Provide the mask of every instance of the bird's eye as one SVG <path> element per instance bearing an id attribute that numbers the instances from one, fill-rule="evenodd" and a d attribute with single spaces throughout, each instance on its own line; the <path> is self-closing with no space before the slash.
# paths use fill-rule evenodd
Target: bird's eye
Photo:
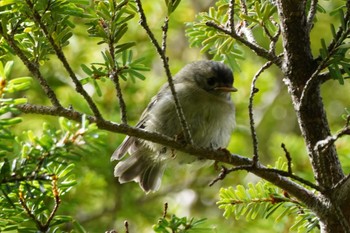
<path id="1" fill-rule="evenodd" d="M 216 77 L 211 77 L 207 79 L 207 84 L 210 86 L 212 86 L 216 83 L 215 78 Z"/>

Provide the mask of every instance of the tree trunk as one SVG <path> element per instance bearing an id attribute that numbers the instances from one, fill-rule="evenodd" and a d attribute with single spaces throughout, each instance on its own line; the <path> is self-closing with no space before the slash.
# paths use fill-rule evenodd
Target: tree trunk
<path id="1" fill-rule="evenodd" d="M 284 75 L 284 80 L 291 95 L 299 126 L 308 150 L 308 153 L 315 176 L 317 184 L 324 190 L 322 198 L 328 207 L 323 214 L 318 213 L 321 223 L 321 232 L 343 232 L 348 225 L 346 219 L 350 219 L 348 211 L 343 211 L 348 208 L 339 208 L 339 204 L 346 202 L 333 199 L 330 194 L 334 187 L 344 176 L 334 143 L 330 145 L 324 150 L 316 150 L 317 143 L 331 135 L 320 91 L 320 86 L 321 82 L 308 82 L 317 68 L 317 64 L 313 58 L 311 53 L 309 33 L 310 28 L 307 21 L 306 12 L 306 1 L 294 0 L 277 0 L 277 6 L 281 21 L 281 26 L 284 49 L 284 61 L 282 71 Z M 307 85 L 311 85 L 308 91 L 303 93 Z M 345 205 L 350 208 L 348 202 Z"/>

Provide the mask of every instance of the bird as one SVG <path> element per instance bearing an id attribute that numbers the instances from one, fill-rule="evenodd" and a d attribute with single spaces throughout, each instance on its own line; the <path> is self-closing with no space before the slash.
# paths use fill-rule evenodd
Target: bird
<path id="1" fill-rule="evenodd" d="M 218 149 L 226 148 L 228 144 L 235 126 L 235 107 L 231 99 L 231 92 L 235 92 L 238 90 L 233 86 L 234 80 L 232 71 L 228 66 L 221 62 L 209 60 L 200 60 L 185 65 L 173 78 L 173 84 L 192 138 L 193 144 L 199 147 Z M 176 159 L 190 163 L 195 159 L 195 157 L 149 141 L 130 136 L 127 136 L 121 144 L 114 152 L 110 159 L 119 161 L 115 167 L 114 171 L 114 175 L 121 184 L 124 183 L 134 181 L 138 183 L 143 191 L 147 193 L 157 191 L 161 185 L 161 181 L 164 171 L 169 160 Z M 135 127 L 168 136 L 178 140 L 183 139 L 184 135 L 177 113 L 173 95 L 167 82 L 161 88 L 159 92 L 153 97 L 141 116 L 139 121 Z M 123 160 L 121 159 L 127 154 L 129 154 L 127 158 Z"/>

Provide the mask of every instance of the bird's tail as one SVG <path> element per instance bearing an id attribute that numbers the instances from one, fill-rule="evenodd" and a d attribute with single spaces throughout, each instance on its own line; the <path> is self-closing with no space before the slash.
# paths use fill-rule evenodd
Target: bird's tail
<path id="1" fill-rule="evenodd" d="M 128 158 L 123 161 L 119 162 L 116 166 L 114 171 L 114 175 L 119 178 L 119 182 L 122 183 L 133 181 L 138 182 L 141 188 L 147 193 L 151 191 L 155 191 L 159 189 L 161 183 L 161 179 L 163 175 L 165 167 L 165 163 L 159 159 L 154 159 L 152 155 L 155 153 L 146 147 L 139 147 L 138 150 L 134 151 L 130 154 Z"/>

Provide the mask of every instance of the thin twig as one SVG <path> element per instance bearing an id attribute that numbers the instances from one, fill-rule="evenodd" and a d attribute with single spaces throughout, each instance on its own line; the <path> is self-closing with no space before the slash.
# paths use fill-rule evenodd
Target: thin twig
<path id="1" fill-rule="evenodd" d="M 291 156 L 284 143 L 282 143 L 281 146 L 283 149 L 285 153 L 285 156 L 287 160 L 288 169 L 288 173 L 292 174 L 293 173 L 292 170 L 292 160 Z"/>
<path id="2" fill-rule="evenodd" d="M 300 177 L 290 173 L 286 171 L 281 170 L 272 168 L 259 168 L 260 171 L 275 173 L 281 176 L 290 178 L 297 181 L 318 191 L 323 192 L 323 189 L 320 187 L 316 185 L 311 182 Z"/>
<path id="3" fill-rule="evenodd" d="M 222 166 L 221 170 L 218 176 L 213 180 L 209 183 L 209 186 L 211 186 L 213 185 L 220 180 L 223 180 L 229 173 L 240 170 L 249 170 L 253 167 L 250 165 L 241 165 L 243 166 L 239 166 L 228 169 L 224 166 Z"/>
<path id="4" fill-rule="evenodd" d="M 229 26 L 231 33 L 235 33 L 234 12 L 235 14 L 234 8 L 235 4 L 235 0 L 230 0 L 229 3 Z"/>
<path id="5" fill-rule="evenodd" d="M 115 42 L 114 38 L 115 38 L 112 31 L 111 26 L 108 27 L 107 25 L 112 25 L 116 19 L 116 15 L 114 11 L 109 24 L 107 24 L 105 30 L 108 30 L 109 35 L 108 40 L 108 46 L 109 52 L 112 58 L 112 60 L 111 69 L 109 73 L 109 77 L 114 83 L 116 91 L 116 93 L 120 108 L 121 121 L 123 124 L 127 124 L 127 116 L 126 105 L 123 97 L 122 92 L 120 85 L 119 72 L 124 69 L 126 68 L 124 67 L 120 68 L 116 67 L 117 61 L 116 63 L 115 52 Z M 119 9 L 124 5 L 128 2 L 125 2 L 120 5 L 116 6 L 116 2 L 114 0 L 112 3 L 114 9 Z"/>
<path id="6" fill-rule="evenodd" d="M 168 31 L 169 17 L 166 17 L 164 21 L 164 25 L 162 27 L 162 50 L 164 54 L 166 54 L 167 36 Z"/>
<path id="7" fill-rule="evenodd" d="M 41 87 L 52 104 L 56 107 L 62 107 L 55 93 L 51 88 L 48 83 L 43 77 L 40 71 L 39 66 L 36 62 L 31 62 L 22 50 L 18 47 L 14 38 L 13 35 L 9 35 L 5 33 L 0 24 L 0 33 L 15 53 L 22 61 L 27 68 L 33 75 L 38 81 Z"/>
<path id="8" fill-rule="evenodd" d="M 17 183 L 23 181 L 35 181 L 33 180 L 42 181 L 47 181 L 51 180 L 51 178 L 52 174 L 42 174 L 32 173 L 32 174 L 24 176 L 23 176 L 14 175 L 10 177 L 5 177 L 1 179 L 0 180 L 0 184 L 15 183 Z"/>
<path id="9" fill-rule="evenodd" d="M 54 217 L 58 209 L 61 202 L 57 185 L 57 176 L 54 175 L 51 179 L 52 181 L 52 190 L 54 198 L 55 204 L 46 222 L 47 223 L 42 223 L 29 208 L 27 204 L 22 191 L 19 192 L 19 201 L 25 211 L 28 215 L 35 223 L 40 231 L 41 232 L 46 232 L 50 228 L 50 224 Z"/>
<path id="10" fill-rule="evenodd" d="M 249 23 L 248 21 L 244 19 L 243 22 L 242 29 L 243 27 L 243 34 L 246 36 L 247 40 L 248 41 L 253 44 L 256 44 L 257 46 L 257 43 L 254 36 L 252 31 L 250 27 L 249 28 Z M 246 0 L 240 0 L 241 10 L 243 14 L 248 16 L 248 11 L 247 7 Z"/>
<path id="11" fill-rule="evenodd" d="M 116 93 L 120 108 L 121 120 L 121 121 L 123 124 L 127 124 L 127 116 L 126 105 L 123 97 L 122 92 L 120 85 L 118 72 L 119 71 L 114 68 L 113 68 L 109 76 L 109 77 L 114 83 L 116 89 Z"/>
<path id="12" fill-rule="evenodd" d="M 253 166 L 256 166 L 259 159 L 258 154 L 258 141 L 255 126 L 253 108 L 253 101 L 255 93 L 257 93 L 259 90 L 255 87 L 257 79 L 262 73 L 263 72 L 273 64 L 271 61 L 269 61 L 263 65 L 255 75 L 253 78 L 251 85 L 251 89 L 250 93 L 248 111 L 249 109 L 250 127 L 253 144 Z"/>
<path id="13" fill-rule="evenodd" d="M 166 201 L 164 204 L 163 216 L 161 216 L 165 219 L 167 216 L 168 207 L 168 203 Z"/>
<path id="14" fill-rule="evenodd" d="M 329 136 L 323 140 L 317 142 L 314 148 L 315 151 L 325 151 L 332 145 L 340 138 L 345 135 L 350 135 L 350 124 L 349 126 L 350 119 L 350 115 L 348 115 L 347 118 L 346 125 L 337 133 L 335 135 Z"/>
<path id="15" fill-rule="evenodd" d="M 317 8 L 318 0 L 312 0 L 311 3 L 309 11 L 307 18 L 307 28 L 309 32 L 310 32 L 313 26 L 313 22 L 317 11 Z"/>
<path id="16" fill-rule="evenodd" d="M 281 28 L 279 24 L 272 19 L 271 18 L 271 22 L 277 27 L 277 30 L 275 34 L 273 35 L 272 36 L 265 24 L 263 24 L 263 28 L 265 32 L 268 36 L 271 42 L 270 41 L 269 49 L 269 53 L 275 54 L 275 50 L 277 42 L 281 33 Z"/>
<path id="17" fill-rule="evenodd" d="M 331 78 L 331 75 L 326 75 L 324 74 L 320 75 L 320 73 L 323 69 L 327 67 L 328 62 L 336 51 L 339 44 L 345 40 L 350 33 L 350 26 L 345 32 L 343 27 L 339 27 L 335 37 L 332 40 L 328 46 L 327 51 L 328 51 L 327 56 L 328 57 L 323 58 L 314 72 L 307 81 L 302 92 L 300 99 L 299 109 L 303 107 L 306 104 L 307 100 L 308 93 L 312 90 L 314 86 L 325 82 L 326 81 Z M 349 2 L 347 2 L 347 11 L 344 17 L 345 22 L 350 22 Z M 315 60 L 319 60 L 322 58 L 320 57 Z"/>
<path id="18" fill-rule="evenodd" d="M 42 21 L 42 19 L 40 15 L 35 9 L 33 4 L 30 0 L 26 0 L 27 5 L 30 7 L 33 13 L 33 20 L 38 24 L 53 48 L 58 58 L 62 63 L 72 80 L 75 85 L 76 91 L 80 94 L 81 94 L 88 104 L 93 113 L 96 117 L 101 119 L 102 117 L 96 105 L 89 94 L 86 92 L 73 70 L 69 64 L 62 50 L 55 42 L 52 36 L 49 32 L 46 26 Z"/>
<path id="19" fill-rule="evenodd" d="M 52 179 L 52 190 L 54 198 L 55 203 L 54 207 L 51 212 L 49 217 L 46 222 L 43 226 L 43 229 L 47 229 L 48 230 L 50 226 L 50 224 L 54 217 L 58 209 L 61 202 L 59 195 L 59 193 L 57 185 L 57 181 L 58 177 L 57 176 L 53 176 Z"/>
<path id="20" fill-rule="evenodd" d="M 20 191 L 19 194 L 19 201 L 21 205 L 27 214 L 34 222 L 38 228 L 38 229 L 42 230 L 42 223 L 40 222 L 29 208 L 27 205 L 26 201 L 24 197 L 24 195 L 22 191 Z"/>
<path id="21" fill-rule="evenodd" d="M 177 114 L 181 125 L 186 142 L 190 144 L 193 144 L 192 139 L 188 125 L 188 124 L 185 118 L 182 107 L 177 95 L 174 85 L 168 61 L 169 60 L 165 53 L 152 32 L 149 27 L 146 18 L 142 5 L 141 0 L 135 0 L 140 18 L 140 24 L 144 29 L 146 32 L 152 43 L 155 47 L 163 62 L 163 65 L 165 70 L 169 85 L 169 87 L 173 96 Z M 163 38 L 166 37 L 164 34 L 167 31 L 163 31 Z"/>
<path id="22" fill-rule="evenodd" d="M 311 90 L 314 90 L 311 88 L 325 81 L 324 78 L 319 78 L 319 73 L 327 66 L 327 62 L 331 59 L 332 55 L 335 53 L 337 44 L 339 41 L 336 42 L 334 39 L 328 47 L 328 54 L 326 58 L 325 58 L 321 61 L 316 69 L 307 81 L 302 92 L 299 103 L 299 109 L 303 107 L 306 103 L 308 94 Z M 345 33 L 347 34 L 350 33 L 350 27 Z M 341 37 L 341 35 L 338 36 Z"/>
<path id="23" fill-rule="evenodd" d="M 318 191 L 323 191 L 320 187 L 304 179 L 289 172 L 273 168 L 269 168 L 258 166 L 259 167 L 254 167 L 251 165 L 240 165 L 242 166 L 238 166 L 228 169 L 224 166 L 223 165 L 221 171 L 218 176 L 218 177 L 213 180 L 209 183 L 209 187 L 213 185 L 217 182 L 224 179 L 229 173 L 241 170 L 245 170 L 249 172 L 258 172 L 256 171 L 263 172 L 274 173 L 284 177 L 290 178 L 297 181 Z"/>
<path id="24" fill-rule="evenodd" d="M 253 51 L 259 56 L 264 58 L 272 62 L 279 67 L 282 67 L 282 62 L 280 58 L 273 54 L 268 51 L 262 47 L 254 43 L 252 43 L 247 40 L 233 31 L 228 30 L 212 21 L 207 21 L 206 24 L 207 26 L 212 27 L 219 31 L 228 35 L 240 42 L 249 48 Z"/>
<path id="25" fill-rule="evenodd" d="M 124 220 L 126 221 L 124 221 L 125 233 L 129 233 L 129 225 L 128 221 Z"/>

